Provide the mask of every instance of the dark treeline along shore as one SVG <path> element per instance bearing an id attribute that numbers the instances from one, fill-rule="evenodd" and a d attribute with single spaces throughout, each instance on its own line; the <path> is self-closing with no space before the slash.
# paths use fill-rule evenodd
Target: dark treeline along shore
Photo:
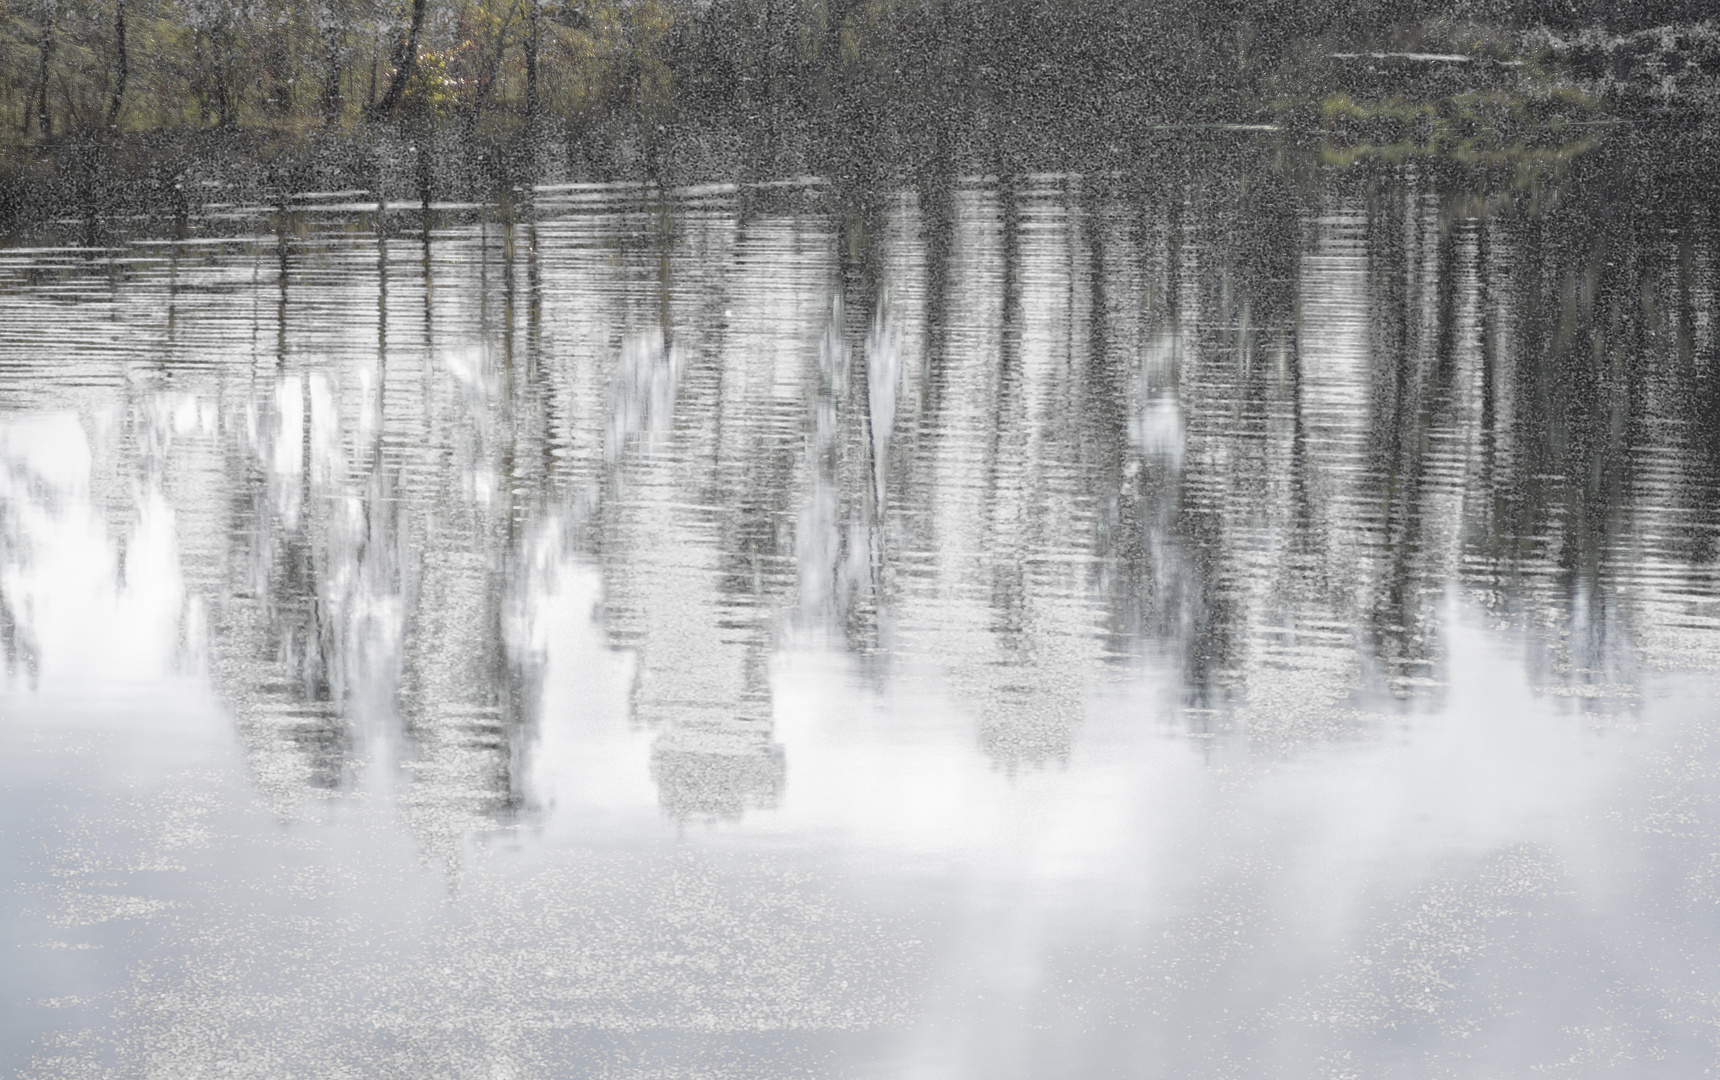
<path id="1" fill-rule="evenodd" d="M 1720 82 L 1720 38 L 1701 0 L 1652 0 L 1623 7 L 1594 0 L 1399 0 L 1395 3 L 1223 0 L 328 0 L 305 4 L 236 3 L 229 0 L 9 0 L 0 13 L 0 228 L 66 216 L 185 215 L 208 205 L 278 201 L 299 190 L 340 190 L 404 201 L 499 200 L 536 182 L 650 177 L 683 181 L 866 170 L 865 156 L 908 170 L 934 162 L 1043 167 L 1073 142 L 1086 163 L 1138 153 L 1165 124 L 1268 123 L 1308 136 L 1326 153 L 1439 151 L 1508 159 L 1582 143 L 1580 128 L 1619 114 L 1708 111 Z"/>

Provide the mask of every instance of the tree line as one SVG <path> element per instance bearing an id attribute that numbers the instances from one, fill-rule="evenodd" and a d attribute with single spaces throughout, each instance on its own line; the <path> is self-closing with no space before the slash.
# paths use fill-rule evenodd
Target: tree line
<path id="1" fill-rule="evenodd" d="M 552 0 L 319 0 L 304 4 L 242 0 L 0 0 L 0 118 L 16 138 L 49 140 L 71 131 L 253 126 L 285 128 L 395 116 L 405 112 L 478 117 L 491 110 L 529 114 L 552 106 L 563 113 L 595 112 L 635 98 L 649 98 L 661 81 L 666 36 L 695 12 L 689 0 L 557 3 Z"/>
<path id="2" fill-rule="evenodd" d="M 1701 16 L 1698 0 L 1645 0 L 1623 13 L 1591 0 L 1399 0 L 1395 3 L 1238 0 L 310 0 L 0 0 L 0 128 L 15 141 L 50 141 L 69 132 L 248 126 L 291 130 L 413 115 L 467 123 L 552 119 L 573 124 L 620 114 L 648 124 L 713 117 L 835 116 L 860 125 L 889 112 L 918 111 L 933 118 L 967 108 L 1019 106 L 1142 112 L 1235 110 L 1269 69 L 1302 43 L 1383 39 L 1431 19 L 1471 19 L 1498 25 L 1631 23 L 1621 29 Z"/>

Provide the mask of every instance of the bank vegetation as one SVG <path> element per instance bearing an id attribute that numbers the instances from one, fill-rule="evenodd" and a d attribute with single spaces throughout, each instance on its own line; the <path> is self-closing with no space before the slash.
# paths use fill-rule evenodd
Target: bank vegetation
<path id="1" fill-rule="evenodd" d="M 1713 107 L 1720 84 L 1720 36 L 1696 0 L 1644 0 L 1624 14 L 1595 0 L 1406 0 L 1392 4 L 1299 0 L 410 0 L 0 0 L 0 218 L 20 215 L 46 191 L 56 202 L 179 199 L 204 158 L 242 158 L 261 183 L 357 183 L 368 190 L 395 181 L 428 199 L 434 187 L 505 189 L 540 177 L 657 173 L 669 163 L 791 156 L 821 172 L 840 146 L 903 146 L 886 157 L 964 156 L 1031 136 L 1126 149 L 1167 124 L 1275 124 L 1343 152 L 1495 154 L 1577 144 L 1577 128 L 1622 111 Z"/>

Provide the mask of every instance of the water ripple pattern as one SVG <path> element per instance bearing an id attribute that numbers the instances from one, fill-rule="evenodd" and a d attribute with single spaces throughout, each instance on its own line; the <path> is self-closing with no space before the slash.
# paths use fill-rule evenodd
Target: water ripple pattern
<path id="1" fill-rule="evenodd" d="M 1622 161 L 1491 202 L 1418 165 L 1291 175 L 1169 159 L 1158 173 L 933 175 L 912 184 L 557 185 L 509 207 L 287 211 L 85 247 L 0 248 L 0 750 L 4 751 L 7 996 L 0 1063 L 22 1076 L 1146 1076 L 1697 1075 L 1718 1060 L 1715 675 L 1720 646 L 1720 342 L 1715 319 L 1718 222 L 1678 171 Z"/>

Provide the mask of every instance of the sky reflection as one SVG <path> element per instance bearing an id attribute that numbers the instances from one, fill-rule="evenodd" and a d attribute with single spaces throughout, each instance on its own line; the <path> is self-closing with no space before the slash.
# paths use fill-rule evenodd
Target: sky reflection
<path id="1" fill-rule="evenodd" d="M 1717 752 L 1712 727 L 1716 517 L 1712 228 L 1668 226 L 1648 198 L 1599 235 L 1589 213 L 1612 174 L 1569 178 L 1554 200 L 1473 217 L 1473 197 L 1410 170 L 1299 187 L 1195 167 L 1175 182 L 1033 174 L 896 191 L 591 189 L 520 219 L 444 225 L 426 237 L 290 215 L 274 240 L 149 246 L 154 261 L 83 263 L 75 252 L 0 253 L 0 641 L 5 651 L 6 938 L 26 960 L 5 984 L 7 1064 L 30 1076 L 151 1073 L 581 1075 L 1685 1075 L 1714 1062 Z M 1652 169 L 1634 182 L 1690 194 Z"/>

